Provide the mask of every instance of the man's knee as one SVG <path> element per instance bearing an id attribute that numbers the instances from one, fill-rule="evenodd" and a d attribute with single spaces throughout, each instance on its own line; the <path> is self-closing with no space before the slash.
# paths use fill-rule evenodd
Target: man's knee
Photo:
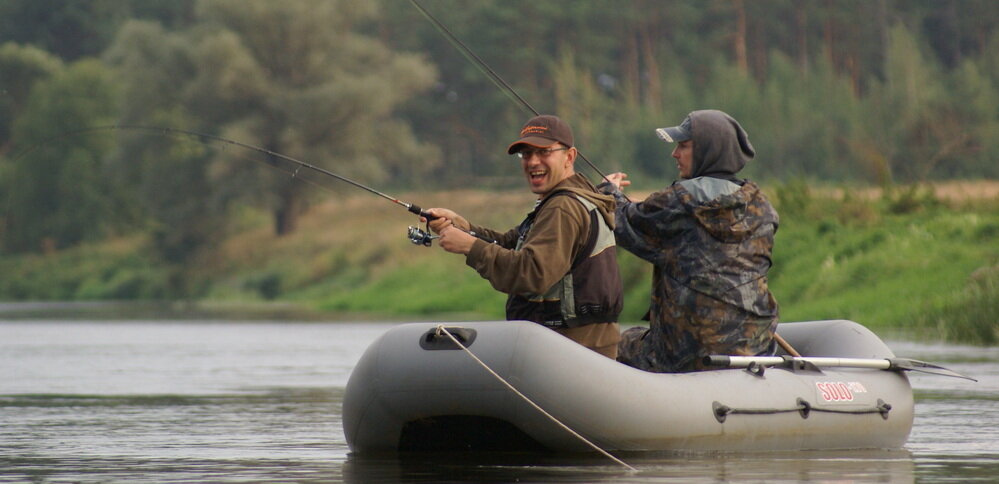
<path id="1" fill-rule="evenodd" d="M 643 353 L 642 349 L 643 339 L 649 330 L 649 328 L 641 327 L 633 327 L 622 332 L 620 341 L 617 346 L 617 360 L 628 365 L 638 367 L 637 361 Z"/>

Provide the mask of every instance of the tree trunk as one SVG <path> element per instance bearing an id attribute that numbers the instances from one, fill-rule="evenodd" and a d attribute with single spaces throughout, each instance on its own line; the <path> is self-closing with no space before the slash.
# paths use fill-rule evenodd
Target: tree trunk
<path id="1" fill-rule="evenodd" d="M 748 74 L 748 64 L 746 44 L 747 30 L 746 14 L 744 0 L 732 0 L 736 15 L 736 31 L 734 34 L 733 45 L 735 58 L 738 69 L 744 74 Z"/>
<path id="2" fill-rule="evenodd" d="M 634 33 L 628 33 L 625 53 L 621 58 L 621 69 L 623 76 L 622 82 L 625 99 L 628 105 L 637 105 L 640 100 L 641 87 L 641 75 L 638 48 L 638 42 Z"/>
<path id="3" fill-rule="evenodd" d="M 294 184 L 290 182 L 285 184 L 280 188 L 279 195 L 279 201 L 274 213 L 275 219 L 275 231 L 276 235 L 281 236 L 287 235 L 293 232 L 297 227 L 298 217 L 302 210 L 302 200 L 300 192 Z"/>
<path id="4" fill-rule="evenodd" d="M 645 105 L 658 109 L 662 105 L 661 80 L 655 53 L 655 44 L 652 40 L 649 23 L 643 23 L 640 29 L 640 33 L 642 45 L 642 50 L 645 69 L 647 73 Z"/>
<path id="5" fill-rule="evenodd" d="M 833 16 L 828 14 L 836 7 L 832 0 L 826 0 L 826 9 L 827 13 L 826 18 L 823 24 L 823 34 L 824 46 L 829 57 L 830 64 L 834 70 L 839 71 L 840 67 L 837 61 L 838 58 L 837 51 L 838 46 L 836 42 L 836 24 Z"/>
<path id="6" fill-rule="evenodd" d="M 796 17 L 796 22 L 797 55 L 799 68 L 806 76 L 809 71 L 808 34 L 808 22 L 806 5 L 802 2 L 797 2 L 795 5 Z"/>

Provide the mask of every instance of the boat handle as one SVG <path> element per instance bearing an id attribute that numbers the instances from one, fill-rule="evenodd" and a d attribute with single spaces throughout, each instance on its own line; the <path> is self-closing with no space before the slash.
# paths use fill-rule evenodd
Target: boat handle
<path id="1" fill-rule="evenodd" d="M 434 327 L 421 335 L 419 342 L 420 347 L 426 350 L 460 350 L 461 348 L 457 345 L 447 335 L 440 332 Z M 466 347 L 470 347 L 476 338 L 477 334 L 476 330 L 462 327 L 446 327 L 444 328 L 456 338 L 460 343 Z"/>

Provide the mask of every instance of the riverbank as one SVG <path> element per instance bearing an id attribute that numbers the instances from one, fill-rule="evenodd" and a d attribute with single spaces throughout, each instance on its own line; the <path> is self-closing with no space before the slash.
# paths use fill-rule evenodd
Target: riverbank
<path id="1" fill-rule="evenodd" d="M 274 235 L 266 213 L 241 213 L 241 229 L 181 271 L 150 257 L 149 241 L 143 234 L 35 257 L 0 257 L 0 301 L 33 301 L 158 300 L 170 297 L 171 282 L 181 278 L 196 302 L 216 306 L 279 307 L 312 319 L 348 314 L 369 319 L 501 319 L 504 299 L 460 259 L 439 249 L 411 245 L 406 238 L 406 226 L 418 224 L 416 218 L 396 206 L 361 195 L 325 200 L 302 217 L 297 231 L 281 238 Z M 780 304 L 782 321 L 850 318 L 876 329 L 901 329 L 925 338 L 992 344 L 999 342 L 999 308 L 999 202 L 989 181 L 959 187 L 897 188 L 886 193 L 815 188 L 795 183 L 765 188 L 781 214 L 770 284 Z M 513 227 L 530 208 L 532 200 L 519 191 L 497 193 L 473 190 L 400 194 L 402 199 L 417 201 L 424 207 L 447 206 L 486 226 Z M 647 307 L 651 271 L 648 265 L 623 251 L 619 257 L 626 290 L 624 323 L 637 323 Z"/>

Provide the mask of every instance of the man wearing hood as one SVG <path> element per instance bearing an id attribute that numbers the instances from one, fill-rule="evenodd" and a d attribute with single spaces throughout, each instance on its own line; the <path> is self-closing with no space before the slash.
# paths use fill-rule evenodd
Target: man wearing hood
<path id="1" fill-rule="evenodd" d="M 570 126 L 556 116 L 542 115 L 530 119 L 521 129 L 519 138 L 508 147 L 508 154 L 517 154 L 530 189 L 537 197 L 534 208 L 520 225 L 503 233 L 472 224 L 451 210 L 436 207 L 427 211 L 438 219 L 430 221 L 430 228 L 440 234 L 440 246 L 448 252 L 464 254 L 466 264 L 474 269 L 496 289 L 507 294 L 506 314 L 507 320 L 525 320 L 544 325 L 593 350 L 611 358 L 616 358 L 620 332 L 617 320 L 623 305 L 623 290 L 616 259 L 614 233 L 614 197 L 598 193 L 586 176 L 573 172 L 577 154 Z M 482 239 L 496 240 L 490 244 Z"/>
<path id="2" fill-rule="evenodd" d="M 681 180 L 641 202 L 633 203 L 620 191 L 630 184 L 625 173 L 612 173 L 599 188 L 617 199 L 615 236 L 620 246 L 654 265 L 649 328 L 636 327 L 623 332 L 618 360 L 642 370 L 657 372 L 679 372 L 703 370 L 702 357 L 711 354 L 736 355 L 773 355 L 776 349 L 774 337 L 779 309 L 766 281 L 779 216 L 756 184 L 735 176 L 755 154 L 747 134 L 735 119 L 717 109 L 691 112 L 678 126 L 655 130 L 663 141 L 677 144 L 671 155 L 677 160 Z"/>

